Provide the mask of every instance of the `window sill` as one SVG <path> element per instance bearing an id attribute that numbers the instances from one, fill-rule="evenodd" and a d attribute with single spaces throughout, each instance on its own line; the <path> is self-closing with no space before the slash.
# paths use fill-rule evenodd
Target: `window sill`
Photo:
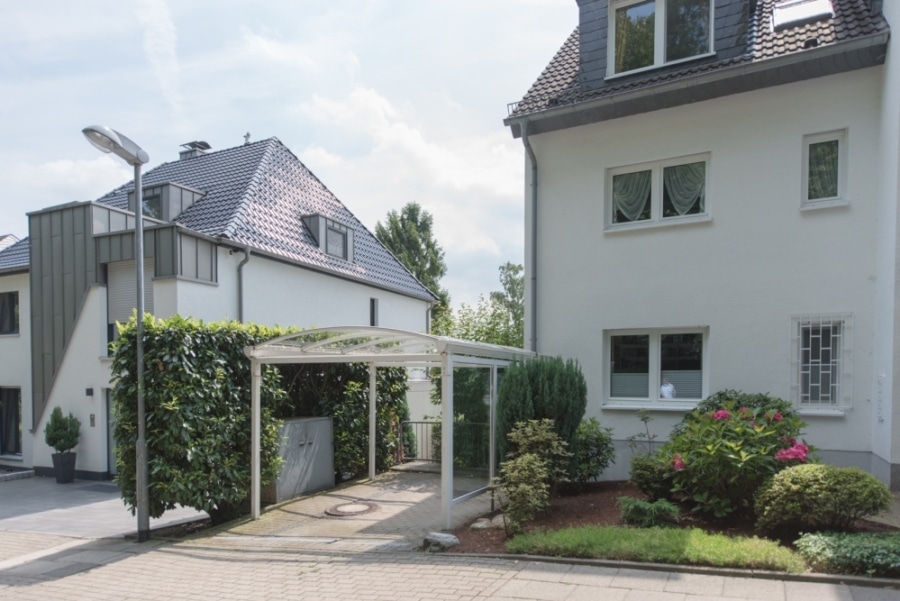
<path id="1" fill-rule="evenodd" d="M 14 332 L 12 333 L 0 333 L 0 338 L 15 338 L 20 337 L 20 333 L 18 332 Z"/>
<path id="2" fill-rule="evenodd" d="M 9 461 L 21 463 L 23 459 L 21 455 L 16 455 L 4 454 L 0 456 L 0 460 L 5 462 Z"/>
<path id="3" fill-rule="evenodd" d="M 604 79 L 606 81 L 613 81 L 622 78 L 649 72 L 652 71 L 689 62 L 701 60 L 716 56 L 716 52 L 709 52 L 702 54 L 693 56 L 673 61 L 648 66 L 620 73 L 616 73 L 611 75 L 607 75 Z M 613 65 L 607 64 L 607 74 L 613 70 Z"/>
<path id="4" fill-rule="evenodd" d="M 836 198 L 838 199 L 833 199 L 817 201 L 809 201 L 802 203 L 800 208 L 801 212 L 812 211 L 824 209 L 844 207 L 849 207 L 850 204 L 849 199 L 843 198 Z"/>
<path id="5" fill-rule="evenodd" d="M 682 225 L 711 222 L 712 218 L 709 214 L 703 215 L 665 219 L 658 221 L 634 222 L 622 224 L 607 225 L 603 234 L 612 234 L 621 232 L 668 227 L 676 227 Z"/>
<path id="6" fill-rule="evenodd" d="M 634 411 L 643 410 L 657 412 L 675 412 L 682 413 L 692 411 L 700 401 L 700 399 L 690 401 L 682 401 L 675 403 L 666 403 L 649 401 L 637 402 L 633 403 L 629 402 L 615 401 L 607 402 L 601 405 L 601 410 L 624 411 Z"/>
<path id="7" fill-rule="evenodd" d="M 846 416 L 847 409 L 841 408 L 798 408 L 797 413 L 802 416 L 827 417 L 841 418 Z"/>

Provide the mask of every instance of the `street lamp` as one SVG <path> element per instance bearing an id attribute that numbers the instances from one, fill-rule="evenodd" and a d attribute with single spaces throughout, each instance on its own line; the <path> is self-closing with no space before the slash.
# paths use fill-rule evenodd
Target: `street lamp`
<path id="1" fill-rule="evenodd" d="M 145 435 L 146 423 L 143 376 L 143 331 L 144 297 L 143 232 L 141 166 L 149 161 L 149 154 L 127 137 L 105 126 L 96 125 L 83 128 L 82 133 L 93 146 L 105 153 L 113 153 L 134 167 L 135 231 L 134 252 L 135 256 L 137 288 L 136 309 L 137 314 L 136 333 L 136 344 L 137 368 L 136 372 L 138 437 L 136 443 L 136 495 L 138 530 L 138 542 L 144 542 L 150 539 L 149 514 L 148 461 Z"/>

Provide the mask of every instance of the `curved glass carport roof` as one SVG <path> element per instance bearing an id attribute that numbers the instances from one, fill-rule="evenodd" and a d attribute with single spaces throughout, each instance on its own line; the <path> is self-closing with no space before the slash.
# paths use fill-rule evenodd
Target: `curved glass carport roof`
<path id="1" fill-rule="evenodd" d="M 490 368 L 490 400 L 492 410 L 496 402 L 497 370 L 514 361 L 534 357 L 533 351 L 380 327 L 351 326 L 319 328 L 286 335 L 245 349 L 246 356 L 251 360 L 252 380 L 251 513 L 253 519 L 258 519 L 260 512 L 260 398 L 261 364 L 339 363 L 369 363 L 369 477 L 375 477 L 375 436 L 376 370 L 377 366 L 440 367 L 442 374 L 442 422 L 453 422 L 453 366 Z M 451 527 L 451 505 L 484 491 L 484 488 L 453 499 L 453 428 L 442 428 L 441 487 L 442 511 L 446 527 Z M 495 429 L 490 425 L 490 444 L 493 455 Z"/>

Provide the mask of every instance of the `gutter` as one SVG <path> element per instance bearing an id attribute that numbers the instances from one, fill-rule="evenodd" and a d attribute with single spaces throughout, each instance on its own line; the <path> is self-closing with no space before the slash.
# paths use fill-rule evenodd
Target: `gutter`
<path id="1" fill-rule="evenodd" d="M 239 264 L 237 268 L 238 284 L 237 298 L 238 304 L 238 319 L 240 323 L 244 323 L 243 298 L 243 267 L 250 261 L 250 250 L 248 246 L 242 246 L 237 249 L 238 252 L 243 252 L 245 256 Z"/>
<path id="2" fill-rule="evenodd" d="M 529 139 L 527 129 L 528 121 L 523 119 L 520 123 L 522 140 L 529 160 L 531 172 L 531 186 L 529 198 L 531 213 L 531 244 L 530 261 L 531 265 L 530 284 L 530 327 L 529 350 L 537 353 L 537 233 L 538 169 L 537 160 Z"/>

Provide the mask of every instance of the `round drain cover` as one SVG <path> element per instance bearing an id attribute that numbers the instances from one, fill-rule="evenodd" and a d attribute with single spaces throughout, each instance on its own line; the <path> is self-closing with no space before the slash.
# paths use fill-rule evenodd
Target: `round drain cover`
<path id="1" fill-rule="evenodd" d="M 379 508 L 376 504 L 365 502 L 350 502 L 336 505 L 326 510 L 325 513 L 330 516 L 340 517 L 355 516 L 375 511 Z"/>

